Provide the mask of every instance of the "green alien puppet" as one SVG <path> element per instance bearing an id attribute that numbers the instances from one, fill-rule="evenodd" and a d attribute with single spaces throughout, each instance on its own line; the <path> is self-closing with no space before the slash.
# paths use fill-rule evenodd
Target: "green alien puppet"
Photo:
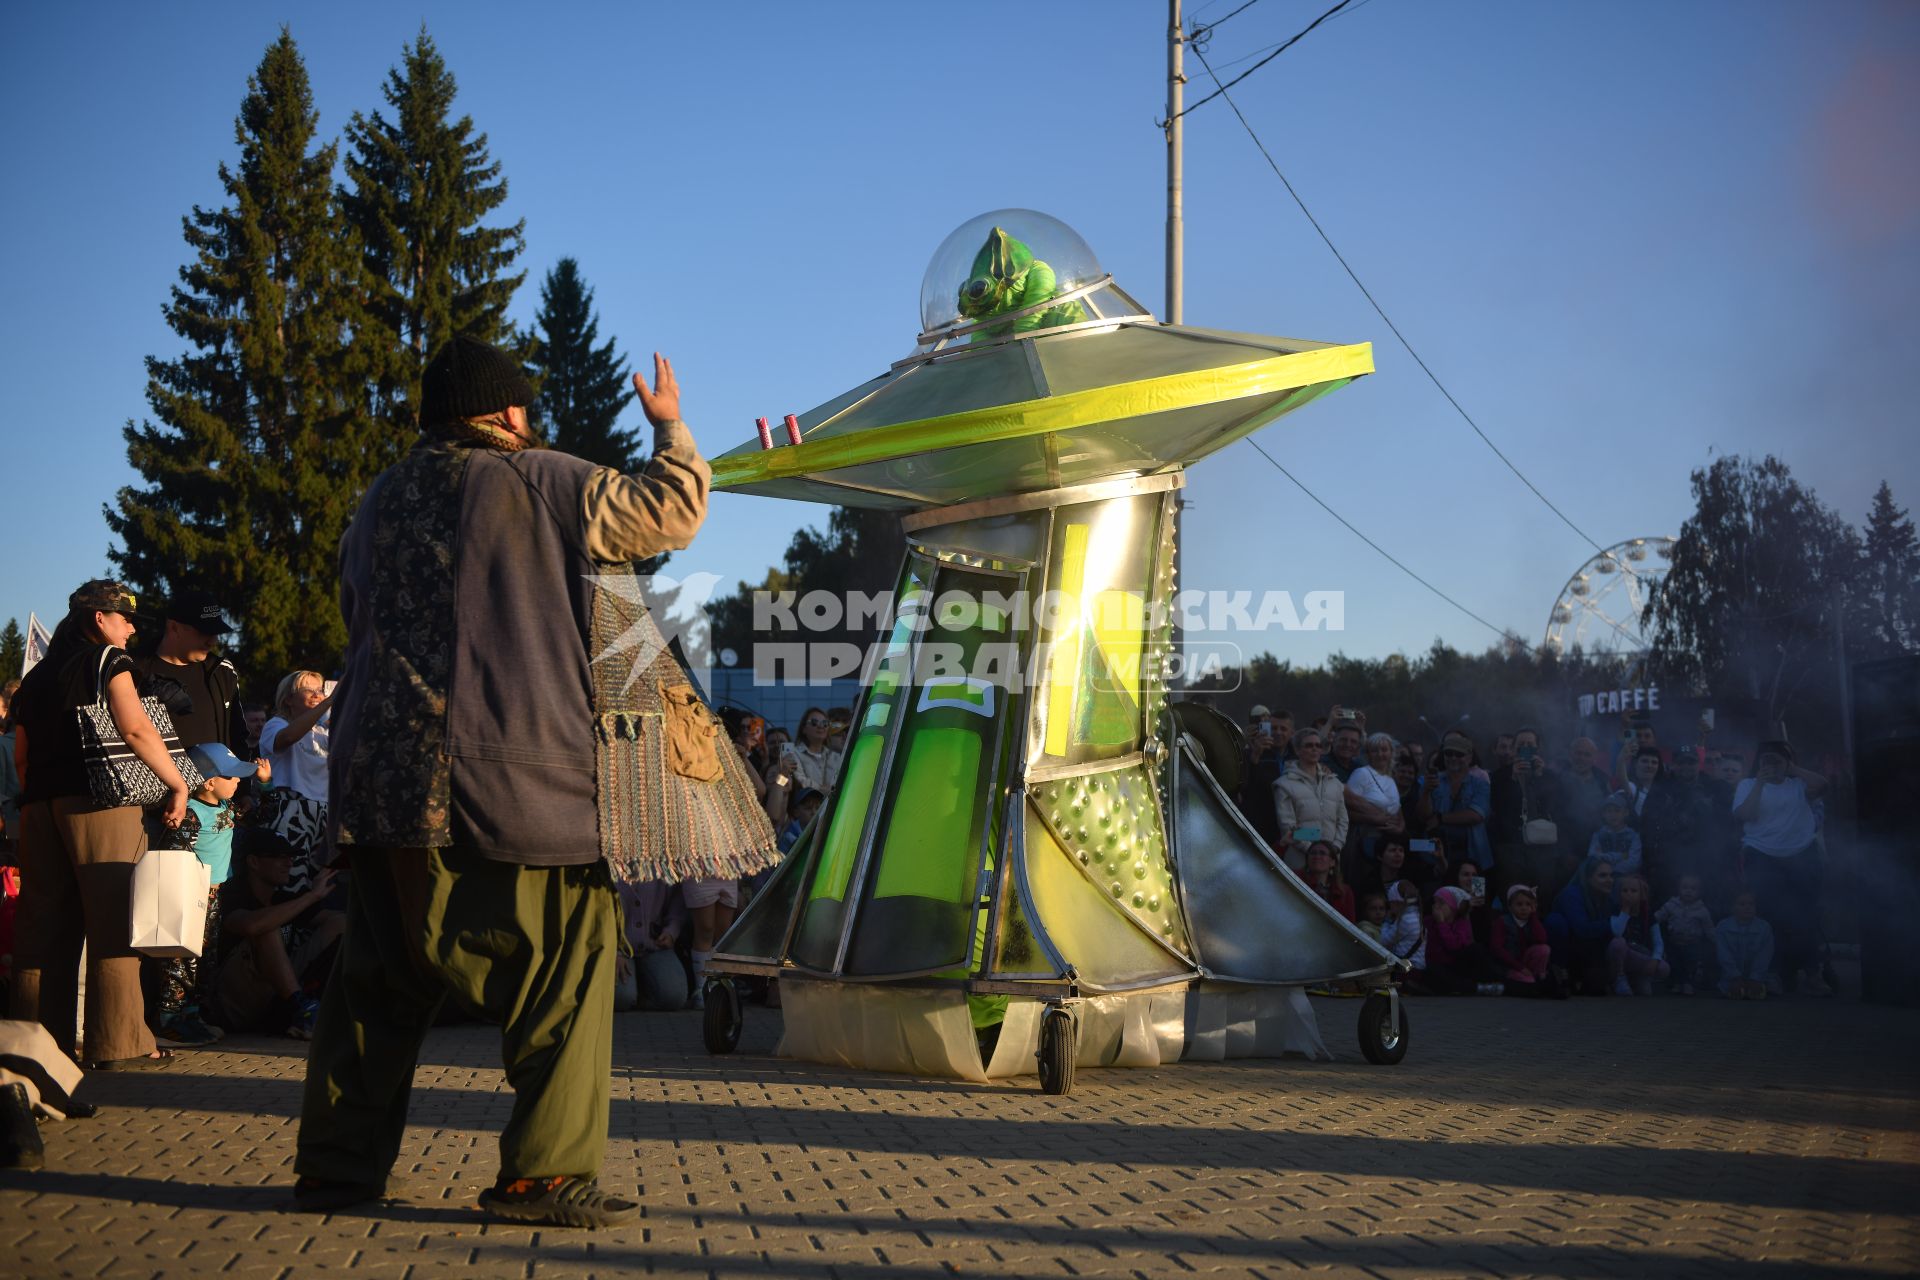
<path id="1" fill-rule="evenodd" d="M 969 279 L 960 287 L 957 306 L 962 317 L 976 321 L 1023 310 L 1047 302 L 1059 293 L 1055 272 L 1047 262 L 1035 259 L 1029 246 L 1001 228 L 995 226 L 975 258 Z M 979 330 L 972 336 L 975 341 L 1084 321 L 1088 314 L 1077 300 L 1019 316 L 1010 326 L 995 326 Z"/>

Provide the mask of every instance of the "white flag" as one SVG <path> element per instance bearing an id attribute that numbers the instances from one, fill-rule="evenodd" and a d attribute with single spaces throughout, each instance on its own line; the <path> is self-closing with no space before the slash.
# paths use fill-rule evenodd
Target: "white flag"
<path id="1" fill-rule="evenodd" d="M 30 612 L 25 649 L 25 656 L 21 673 L 22 677 L 46 656 L 51 640 L 51 635 L 35 614 Z"/>

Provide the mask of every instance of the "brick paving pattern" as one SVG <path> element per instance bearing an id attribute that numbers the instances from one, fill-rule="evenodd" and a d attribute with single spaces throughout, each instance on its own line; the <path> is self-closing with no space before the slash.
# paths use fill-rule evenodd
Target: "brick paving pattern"
<path id="1" fill-rule="evenodd" d="M 1259 1061 L 1081 1072 L 1069 1098 L 1046 1098 L 1031 1084 L 982 1086 L 845 1072 L 771 1058 L 779 1013 L 752 1006 L 739 1054 L 710 1059 L 700 1046 L 698 1014 L 623 1015 L 617 1020 L 612 1143 L 604 1181 L 645 1201 L 645 1217 L 630 1228 L 594 1234 L 485 1223 L 473 1199 L 495 1174 L 495 1139 L 509 1106 L 490 1028 L 444 1027 L 430 1037 L 414 1091 L 401 1203 L 323 1218 L 285 1212 L 303 1056 L 293 1042 L 252 1038 L 189 1053 L 166 1072 L 92 1077 L 85 1094 L 106 1108 L 98 1119 L 47 1125 L 48 1169 L 0 1174 L 0 1255 L 19 1276 L 891 1276 L 1374 1276 L 1773 1277 L 1907 1275 L 1920 1266 L 1920 1012 L 1827 1002 L 1577 1001 L 1564 1004 L 1415 1000 L 1411 1052 L 1399 1068 L 1365 1065 L 1352 1037 L 1357 1001 L 1316 1001 L 1336 1062 Z"/>

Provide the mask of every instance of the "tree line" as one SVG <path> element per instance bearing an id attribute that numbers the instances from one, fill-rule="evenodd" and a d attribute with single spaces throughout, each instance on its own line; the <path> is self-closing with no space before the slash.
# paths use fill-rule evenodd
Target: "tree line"
<path id="1" fill-rule="evenodd" d="M 178 356 L 147 358 L 149 418 L 123 428 L 129 459 L 140 478 L 104 507 L 116 572 L 144 598 L 203 588 L 229 604 L 250 678 L 263 688 L 295 665 L 331 670 L 345 647 L 337 604 L 335 554 L 342 533 L 368 483 L 417 439 L 421 373 L 442 344 L 461 332 L 515 351 L 541 394 L 532 416 L 554 446 L 626 471 L 638 464 L 638 435 L 617 422 L 628 400 L 627 363 L 612 338 L 600 341 L 592 291 L 573 258 L 563 258 L 546 274 L 533 327 L 517 330 L 506 314 L 522 283 L 523 223 L 498 220 L 509 186 L 483 132 L 455 109 L 457 81 L 423 27 L 381 85 L 382 108 L 352 114 L 339 141 L 323 138 L 303 56 L 285 28 L 249 77 L 235 124 L 236 159 L 217 166 L 224 202 L 182 218 L 188 256 L 162 312 L 185 348 Z"/>
<path id="2" fill-rule="evenodd" d="M 1783 726 L 1802 749 L 1838 751 L 1847 665 L 1920 651 L 1920 544 L 1913 521 L 1882 481 L 1859 528 L 1824 503 L 1777 458 L 1727 455 L 1691 473 L 1695 509 L 1677 535 L 1670 571 L 1653 589 L 1641 625 L 1649 647 L 1640 653 L 1557 653 L 1512 634 L 1477 655 L 1436 642 L 1425 654 L 1368 659 L 1336 654 L 1320 665 L 1297 666 L 1268 653 L 1196 687 L 1236 709 L 1262 704 L 1312 719 L 1336 703 L 1367 709 L 1370 725 L 1398 734 L 1443 730 L 1463 718 L 1476 738 L 1533 724 L 1557 742 L 1589 730 L 1572 711 L 1579 692 L 1657 683 L 1668 695 L 1718 707 L 1735 722 L 1725 740 L 1736 745 L 1739 730 L 1762 734 Z"/>

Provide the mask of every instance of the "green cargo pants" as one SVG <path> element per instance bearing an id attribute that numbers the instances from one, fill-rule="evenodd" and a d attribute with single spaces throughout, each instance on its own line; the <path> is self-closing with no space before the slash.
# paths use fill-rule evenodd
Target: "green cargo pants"
<path id="1" fill-rule="evenodd" d="M 619 933 L 619 904 L 604 864 L 536 868 L 494 861 L 461 849 L 354 849 L 347 931 L 319 1011 L 308 1061 L 295 1173 L 335 1182 L 375 1184 L 385 1178 L 399 1155 L 414 1070 L 425 1034 L 445 998 L 502 1026 L 504 1068 L 516 1098 L 501 1140 L 501 1178 L 592 1177 L 600 1170 L 608 1131 L 613 994 Z"/>

